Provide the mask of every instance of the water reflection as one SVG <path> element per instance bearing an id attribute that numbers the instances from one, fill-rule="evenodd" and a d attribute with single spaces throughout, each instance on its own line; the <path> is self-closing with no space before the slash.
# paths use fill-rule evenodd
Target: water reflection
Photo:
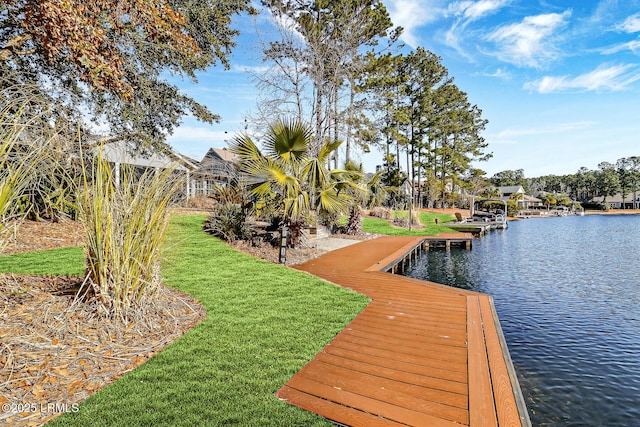
<path id="1" fill-rule="evenodd" d="M 494 300 L 534 425 L 581 426 L 640 426 L 640 317 L 638 310 L 640 299 L 640 216 L 620 215 L 534 219 L 512 222 L 508 230 L 492 232 L 488 237 L 474 241 L 473 250 L 432 251 L 425 254 L 410 276 L 493 295 Z"/>

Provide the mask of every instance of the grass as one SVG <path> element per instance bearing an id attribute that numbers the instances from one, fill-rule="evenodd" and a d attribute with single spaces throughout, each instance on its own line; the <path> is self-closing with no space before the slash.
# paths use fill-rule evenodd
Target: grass
<path id="1" fill-rule="evenodd" d="M 2 256 L 0 256 L 0 273 L 30 274 L 43 275 L 82 275 L 84 272 L 83 249 L 79 247 L 68 247 L 36 252 L 32 252 Z"/>
<path id="2" fill-rule="evenodd" d="M 278 400 L 274 394 L 281 386 L 332 339 L 369 302 L 366 297 L 327 283 L 308 275 L 241 254 L 201 231 L 203 216 L 176 216 L 171 222 L 165 246 L 162 272 L 165 283 L 193 295 L 206 307 L 207 319 L 144 364 L 83 402 L 77 413 L 68 413 L 52 421 L 51 426 L 147 426 L 151 425 L 184 426 L 202 425 L 289 426 L 331 425 L 326 420 Z M 78 258 L 61 264 L 75 263 L 75 268 L 83 267 L 81 253 L 72 248 L 69 252 Z M 40 253 L 54 271 L 63 268 L 55 265 L 56 256 Z M 3 269 L 21 265 L 16 254 L 10 263 L 1 257 Z M 25 254 L 29 262 L 42 263 L 36 254 Z"/>
<path id="3" fill-rule="evenodd" d="M 420 212 L 419 217 L 420 221 L 424 228 L 408 230 L 407 228 L 394 226 L 388 221 L 383 219 L 367 217 L 363 218 L 363 231 L 378 234 L 398 236 L 433 236 L 443 232 L 456 232 L 456 231 L 442 224 L 456 219 L 450 214 L 427 212 Z M 401 217 L 408 218 L 408 211 L 394 211 L 394 217 Z M 438 224 L 434 221 L 438 219 Z"/>

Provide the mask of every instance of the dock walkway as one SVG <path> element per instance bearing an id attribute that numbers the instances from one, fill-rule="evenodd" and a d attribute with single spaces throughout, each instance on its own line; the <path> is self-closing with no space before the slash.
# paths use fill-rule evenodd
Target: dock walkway
<path id="1" fill-rule="evenodd" d="M 315 259 L 294 267 L 371 297 L 372 302 L 311 361 L 289 380 L 277 393 L 278 397 L 296 406 L 318 414 L 341 425 L 360 426 L 529 426 L 530 422 L 501 331 L 491 297 L 484 295 L 380 271 L 422 244 L 423 237 L 381 237 L 336 250 Z"/>

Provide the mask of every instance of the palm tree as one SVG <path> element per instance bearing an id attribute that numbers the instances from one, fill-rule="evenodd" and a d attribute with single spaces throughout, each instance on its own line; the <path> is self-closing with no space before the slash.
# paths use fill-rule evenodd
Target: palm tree
<path id="1" fill-rule="evenodd" d="M 362 232 L 362 215 L 361 210 L 363 206 L 368 209 L 373 207 L 382 205 L 388 196 L 387 190 L 382 181 L 383 170 L 381 170 L 369 179 L 366 179 L 363 170 L 362 164 L 357 165 L 351 160 L 345 164 L 345 169 L 349 174 L 343 185 L 353 195 L 353 201 L 350 208 L 349 219 L 345 229 L 346 234 L 358 234 Z"/>
<path id="2" fill-rule="evenodd" d="M 301 229 L 310 213 L 321 211 L 340 213 L 346 212 L 350 201 L 349 193 L 340 191 L 345 171 L 329 170 L 326 166 L 332 154 L 339 146 L 341 142 L 327 142 L 321 147 L 317 156 L 312 156 L 309 150 L 313 135 L 310 127 L 297 120 L 288 121 L 280 120 L 270 127 L 263 142 L 264 154 L 249 135 L 245 134 L 236 137 L 231 144 L 231 150 L 240 157 L 239 170 L 247 174 L 251 194 L 255 199 L 256 203 L 271 211 L 275 217 L 279 218 L 280 225 L 289 227 L 291 234 L 290 244 L 293 248 L 299 241 Z"/>

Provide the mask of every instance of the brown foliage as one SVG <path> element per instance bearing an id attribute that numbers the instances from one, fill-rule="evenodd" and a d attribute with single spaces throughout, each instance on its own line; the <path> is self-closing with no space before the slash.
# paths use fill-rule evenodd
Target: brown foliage
<path id="1" fill-rule="evenodd" d="M 14 35 L 0 51 L 0 60 L 7 60 L 13 55 L 41 54 L 50 64 L 69 63 L 76 67 L 81 80 L 93 87 L 107 91 L 124 99 L 131 99 L 135 89 L 126 78 L 125 68 L 127 48 L 118 48 L 141 40 L 150 44 L 159 44 L 178 55 L 192 56 L 197 54 L 199 50 L 192 37 L 184 31 L 185 19 L 173 10 L 167 1 L 156 0 L 10 0 L 4 2 L 13 15 L 20 30 L 14 29 Z"/>

